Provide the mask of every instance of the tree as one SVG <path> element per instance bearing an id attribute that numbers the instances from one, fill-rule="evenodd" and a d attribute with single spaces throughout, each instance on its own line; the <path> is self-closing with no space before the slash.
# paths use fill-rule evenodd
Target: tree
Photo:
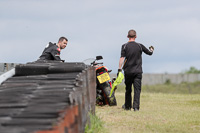
<path id="1" fill-rule="evenodd" d="M 190 69 L 185 71 L 185 73 L 189 74 L 194 73 L 200 73 L 200 70 L 199 70 L 192 66 L 191 68 L 190 66 Z"/>

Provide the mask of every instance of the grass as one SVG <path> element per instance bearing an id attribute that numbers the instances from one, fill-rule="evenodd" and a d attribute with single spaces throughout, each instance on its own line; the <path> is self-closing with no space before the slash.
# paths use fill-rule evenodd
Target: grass
<path id="1" fill-rule="evenodd" d="M 192 94 L 186 89 L 177 89 L 181 86 L 185 87 L 183 85 L 187 83 L 184 83 L 180 85 L 174 85 L 170 84 L 166 85 L 158 85 L 157 89 L 156 86 L 152 87 L 153 89 L 146 90 L 143 88 L 141 95 L 141 102 L 140 111 L 136 112 L 132 111 L 124 111 L 121 107 L 124 103 L 124 90 L 123 86 L 119 87 L 115 95 L 118 103 L 118 105 L 113 107 L 106 106 L 102 107 L 96 106 L 96 115 L 103 123 L 103 131 L 100 130 L 101 133 L 144 133 L 155 133 L 153 132 L 160 133 L 200 133 L 200 92 L 199 94 L 200 89 L 197 90 L 197 94 Z M 193 90 L 194 87 L 200 85 L 197 83 L 189 84 Z"/>
<path id="2" fill-rule="evenodd" d="M 164 133 L 168 132 L 173 133 L 177 132 L 180 133 L 195 133 L 200 132 L 200 95 L 191 95 L 173 94 L 151 93 L 141 93 L 141 107 L 140 111 L 136 112 L 132 111 L 125 111 L 120 107 L 124 102 L 124 93 L 120 92 L 117 92 L 116 95 L 118 106 L 112 107 L 107 106 L 101 107 L 96 107 L 96 114 L 104 123 L 105 132 L 112 133 L 142 133 L 140 132 L 147 133 L 155 132 Z"/>
<path id="3" fill-rule="evenodd" d="M 105 132 L 104 129 L 103 125 L 103 121 L 101 121 L 99 117 L 95 115 L 92 115 L 90 112 L 89 116 L 90 114 L 90 127 L 88 123 L 85 128 L 85 133 L 100 133 Z"/>
<path id="4" fill-rule="evenodd" d="M 115 95 L 118 103 L 118 105 L 113 107 L 107 106 L 99 107 L 98 105 L 96 108 L 96 115 L 91 117 L 91 127 L 86 126 L 86 133 L 142 133 L 178 133 L 200 133 L 200 82 L 196 82 L 194 83 L 182 83 L 178 85 L 169 83 L 162 85 L 147 86 L 143 86 L 141 96 L 141 104 L 139 112 L 129 111 L 124 111 L 121 107 L 124 103 L 124 92 L 125 92 L 123 84 L 119 86 Z"/>

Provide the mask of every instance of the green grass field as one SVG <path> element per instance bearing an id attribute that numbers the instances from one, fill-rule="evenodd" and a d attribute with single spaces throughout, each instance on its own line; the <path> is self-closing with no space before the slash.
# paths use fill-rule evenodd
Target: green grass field
<path id="1" fill-rule="evenodd" d="M 174 85 L 170 84 L 168 85 L 148 86 L 148 90 L 144 85 L 141 95 L 141 102 L 140 111 L 136 112 L 132 111 L 124 111 L 121 107 L 124 103 L 124 90 L 123 86 L 119 87 L 115 95 L 117 99 L 118 105 L 113 107 L 106 106 L 102 107 L 96 107 L 96 117 L 100 120 L 95 122 L 102 124 L 102 128 L 99 128 L 100 130 L 94 132 L 105 133 L 150 133 L 200 133 L 200 87 L 195 83 L 193 84 Z M 196 94 L 192 93 L 188 89 L 188 88 L 192 90 L 192 92 L 196 92 Z M 190 87 L 187 86 L 190 85 Z"/>

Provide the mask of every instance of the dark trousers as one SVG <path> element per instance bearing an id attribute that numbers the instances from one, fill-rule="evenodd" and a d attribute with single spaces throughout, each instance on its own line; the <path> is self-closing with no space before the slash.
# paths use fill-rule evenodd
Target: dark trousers
<path id="1" fill-rule="evenodd" d="M 132 74 L 125 74 L 125 83 L 126 87 L 125 98 L 125 107 L 126 109 L 130 109 L 131 108 L 132 98 L 132 84 L 134 87 L 134 95 L 133 106 L 134 110 L 135 108 L 139 109 L 140 107 L 140 99 L 141 87 L 142 73 L 134 73 Z"/>

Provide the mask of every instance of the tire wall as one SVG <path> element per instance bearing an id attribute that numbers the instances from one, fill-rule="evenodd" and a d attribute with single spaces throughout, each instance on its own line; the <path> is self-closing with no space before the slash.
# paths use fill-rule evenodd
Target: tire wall
<path id="1" fill-rule="evenodd" d="M 9 78 L 0 85 L 0 131 L 4 133 L 84 133 L 86 124 L 90 124 L 89 111 L 93 114 L 95 113 L 96 91 L 96 73 L 94 67 L 89 67 L 84 64 L 79 62 L 75 63 L 38 63 L 34 62 L 32 63 L 16 65 L 15 69 L 16 73 L 13 77 Z"/>

